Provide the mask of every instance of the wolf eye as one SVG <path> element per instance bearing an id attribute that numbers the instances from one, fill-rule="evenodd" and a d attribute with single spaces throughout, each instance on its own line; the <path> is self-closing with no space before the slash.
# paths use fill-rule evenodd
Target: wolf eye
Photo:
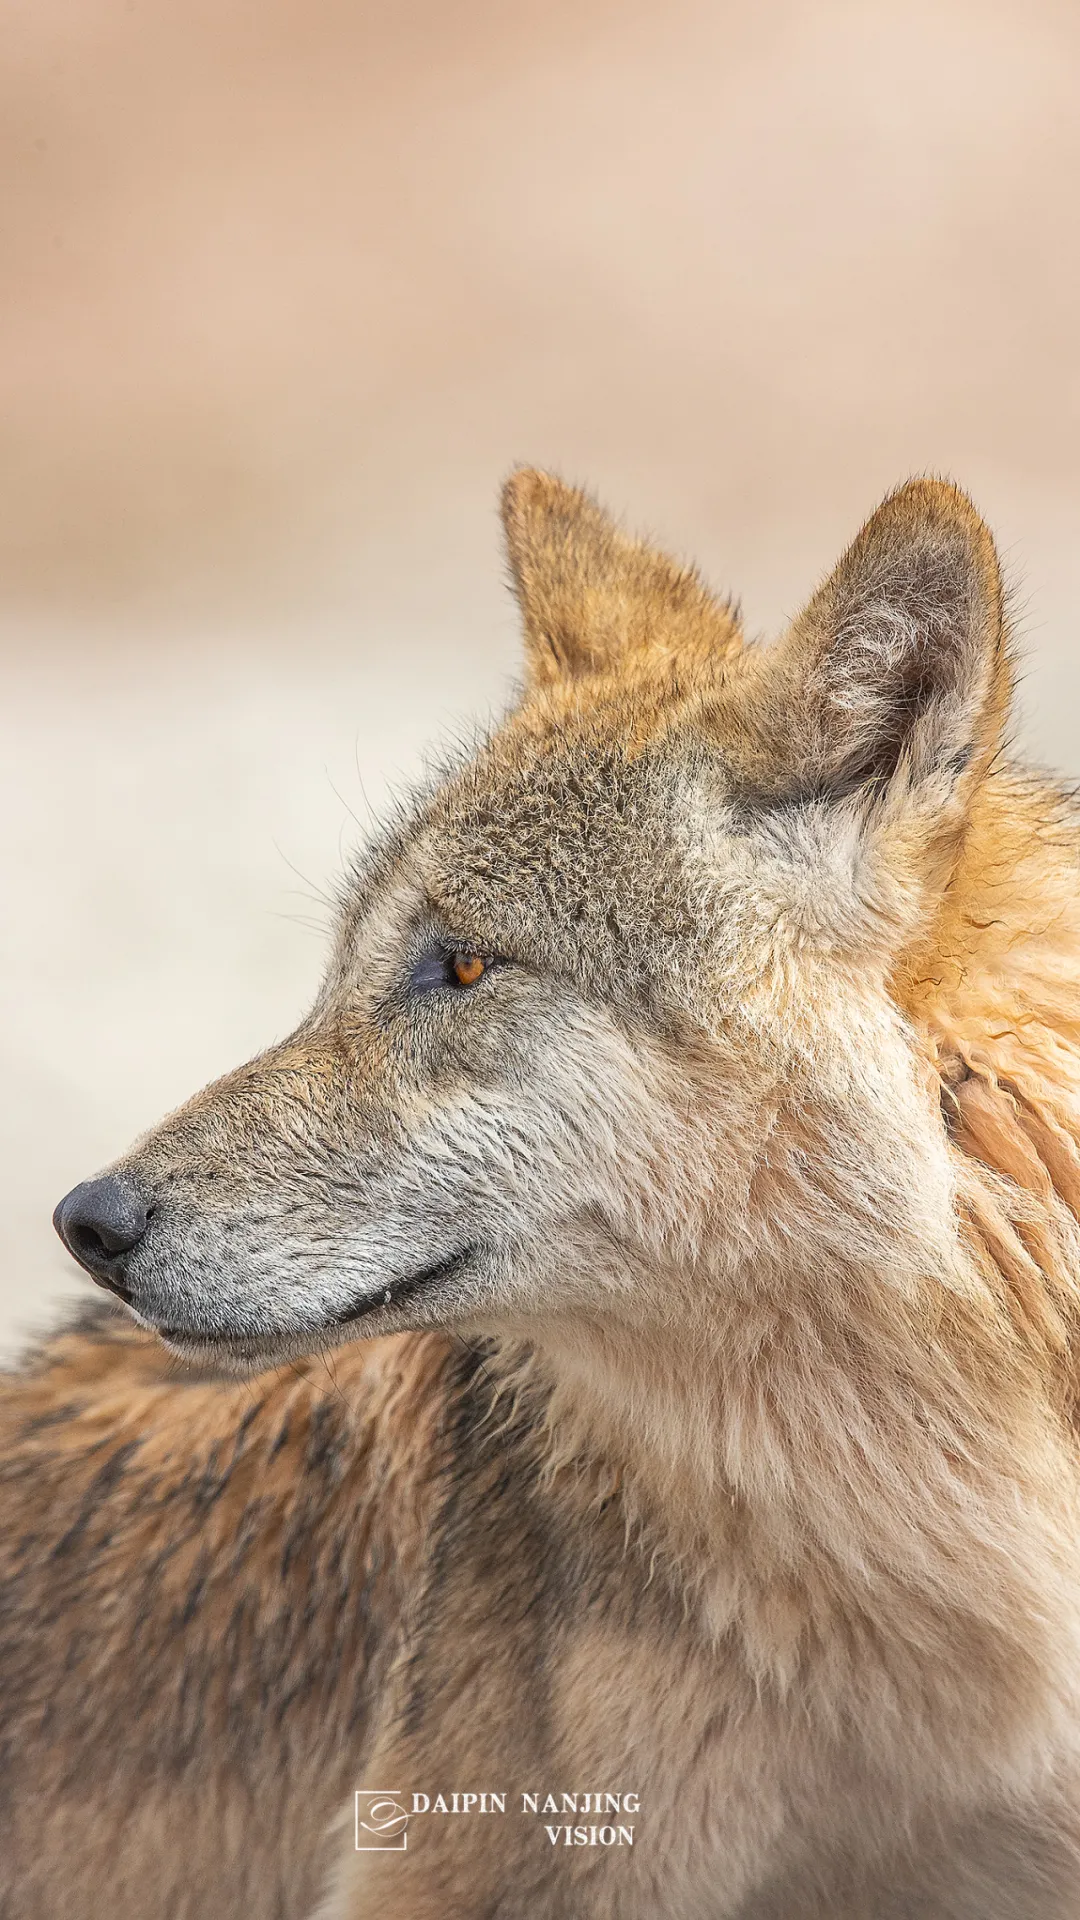
<path id="1" fill-rule="evenodd" d="M 483 977 L 497 962 L 493 957 L 480 954 L 475 949 L 438 946 L 422 955 L 411 971 L 411 985 L 414 991 L 427 991 L 433 989 L 467 990 L 477 985 Z"/>
<path id="2" fill-rule="evenodd" d="M 479 954 L 456 950 L 450 957 L 451 970 L 458 984 L 464 987 L 472 986 L 479 980 L 487 969 L 487 962 Z"/>

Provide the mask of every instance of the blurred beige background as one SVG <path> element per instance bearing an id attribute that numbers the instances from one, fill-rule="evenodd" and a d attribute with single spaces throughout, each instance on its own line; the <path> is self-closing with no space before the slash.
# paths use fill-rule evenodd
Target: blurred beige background
<path id="1" fill-rule="evenodd" d="M 0 1157 L 8 1247 L 0 1293 L 0 1347 L 12 1345 L 82 1283 L 48 1228 L 52 1203 L 196 1085 L 290 1027 L 318 980 L 324 890 L 389 786 L 416 769 L 424 744 L 499 706 L 515 664 L 514 618 L 501 578 L 493 498 L 504 471 L 521 459 L 555 465 L 742 594 L 751 628 L 771 630 L 793 611 L 881 493 L 910 470 L 948 470 L 969 486 L 996 528 L 1016 582 L 1028 655 L 1022 735 L 1035 754 L 1078 774 L 1076 613 L 1079 608 L 1080 14 L 1070 0 L 757 0 L 517 0 L 9 0 L 0 29 L 0 346 L 4 1137 Z"/>

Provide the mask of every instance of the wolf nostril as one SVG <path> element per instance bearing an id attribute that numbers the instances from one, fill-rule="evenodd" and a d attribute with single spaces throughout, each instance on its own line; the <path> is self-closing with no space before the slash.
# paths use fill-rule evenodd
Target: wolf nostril
<path id="1" fill-rule="evenodd" d="M 116 1176 L 107 1176 L 78 1185 L 60 1202 L 53 1215 L 53 1224 L 66 1247 L 95 1280 L 124 1299 L 129 1297 L 123 1278 L 124 1258 L 144 1236 L 149 1211 L 133 1187 Z"/>

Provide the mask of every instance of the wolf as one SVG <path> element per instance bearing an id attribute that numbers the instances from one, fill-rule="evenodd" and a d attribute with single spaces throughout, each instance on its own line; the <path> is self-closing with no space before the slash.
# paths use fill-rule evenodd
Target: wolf
<path id="1" fill-rule="evenodd" d="M 441 770 L 362 857 L 344 888 L 326 981 L 295 1033 L 195 1097 L 57 1208 L 61 1238 L 108 1295 L 6 1378 L 0 1398 L 3 1920 L 240 1920 L 660 1920 L 1067 1920 L 1080 1914 L 1080 823 L 1069 793 L 1006 757 L 1012 646 L 994 541 L 967 497 L 949 482 L 917 478 L 889 496 L 776 643 L 745 642 L 735 608 L 556 476 L 523 470 L 508 481 L 502 507 L 527 661 L 520 698 L 478 751 Z M 479 1791 L 506 1801 L 480 1820 L 409 1811 Z M 396 1804 L 353 1828 L 353 1791 Z"/>

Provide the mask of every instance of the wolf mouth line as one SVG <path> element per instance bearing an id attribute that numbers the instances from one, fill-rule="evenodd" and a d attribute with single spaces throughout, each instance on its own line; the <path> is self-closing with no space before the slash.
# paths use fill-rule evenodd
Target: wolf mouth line
<path id="1" fill-rule="evenodd" d="M 365 1318 L 383 1306 L 396 1306 L 415 1298 L 422 1291 L 459 1274 L 477 1254 L 476 1245 L 470 1245 L 410 1277 L 388 1284 L 374 1296 L 333 1316 L 333 1325 L 347 1325 Z"/>
<path id="2" fill-rule="evenodd" d="M 465 1269 L 477 1254 L 477 1246 L 471 1245 L 461 1249 L 417 1273 L 381 1286 L 376 1293 L 364 1298 L 360 1303 L 330 1317 L 326 1323 L 326 1330 L 360 1321 L 384 1307 L 399 1305 L 414 1299 L 423 1291 L 457 1275 Z M 292 1336 L 292 1330 L 256 1330 L 246 1335 L 222 1328 L 195 1329 L 164 1326 L 157 1329 L 161 1338 L 173 1347 L 184 1350 L 211 1347 L 260 1355 L 273 1350 Z M 308 1331 L 316 1336 L 322 1329 L 314 1327 Z"/>

